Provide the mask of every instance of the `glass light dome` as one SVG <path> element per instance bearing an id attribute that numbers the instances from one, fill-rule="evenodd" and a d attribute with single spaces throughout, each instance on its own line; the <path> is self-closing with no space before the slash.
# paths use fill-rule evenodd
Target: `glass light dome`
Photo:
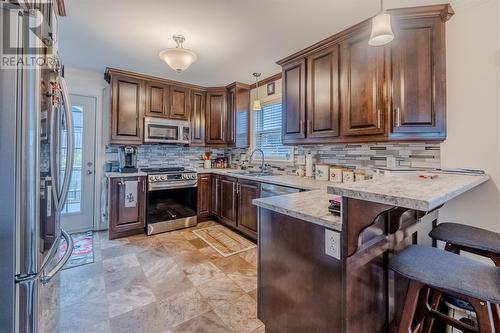
<path id="1" fill-rule="evenodd" d="M 163 50 L 159 53 L 159 57 L 169 65 L 173 69 L 178 72 L 182 72 L 188 68 L 197 60 L 197 56 L 195 52 L 191 50 L 183 48 L 182 45 L 185 39 L 183 36 L 176 35 L 172 37 L 177 44 L 176 48 L 171 48 Z"/>
<path id="2" fill-rule="evenodd" d="M 372 29 L 370 38 L 368 44 L 371 46 L 381 46 L 391 42 L 394 38 L 394 34 L 392 30 L 391 23 L 391 16 L 386 13 L 382 13 L 372 18 Z"/>

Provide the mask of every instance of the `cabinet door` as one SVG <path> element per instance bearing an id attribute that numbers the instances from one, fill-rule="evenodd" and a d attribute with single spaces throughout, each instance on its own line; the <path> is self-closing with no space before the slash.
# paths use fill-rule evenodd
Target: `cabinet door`
<path id="1" fill-rule="evenodd" d="M 384 88 L 385 84 L 384 65 L 385 59 L 384 48 L 380 47 L 372 47 L 368 45 L 370 30 L 368 27 L 354 33 L 347 39 L 341 43 L 341 89 L 342 134 L 346 136 L 384 134 L 385 132 L 385 115 Z"/>
<path id="2" fill-rule="evenodd" d="M 206 93 L 199 91 L 192 91 L 191 94 L 191 132 L 191 145 L 204 145 L 205 141 L 205 113 Z"/>
<path id="3" fill-rule="evenodd" d="M 282 99 L 283 103 L 282 107 L 283 135 L 283 143 L 295 143 L 303 141 L 306 136 L 305 126 L 306 108 L 306 64 L 305 59 L 303 59 L 283 66 L 282 76 L 283 80 L 282 82 L 283 88 Z"/>
<path id="4" fill-rule="evenodd" d="M 146 116 L 163 117 L 168 117 L 169 107 L 169 86 L 159 83 L 150 81 L 146 83 L 146 107 L 145 112 Z"/>
<path id="5" fill-rule="evenodd" d="M 220 217 L 223 222 L 235 226 L 237 225 L 237 212 L 236 191 L 237 179 L 230 177 L 220 177 Z"/>
<path id="6" fill-rule="evenodd" d="M 211 179 L 210 174 L 198 174 L 198 184 L 197 189 L 198 193 L 197 200 L 198 198 L 197 210 L 198 210 L 197 214 L 199 218 L 208 217 L 211 213 Z"/>
<path id="7" fill-rule="evenodd" d="M 258 182 L 243 180 L 240 179 L 238 186 L 238 229 L 255 239 L 257 238 L 257 217 L 258 211 L 256 206 L 252 204 L 252 200 L 260 197 L 260 183 Z"/>
<path id="8" fill-rule="evenodd" d="M 125 76 L 115 75 L 111 79 L 111 133 L 110 144 L 141 144 L 143 140 L 143 119 L 145 107 L 145 81 Z"/>
<path id="9" fill-rule="evenodd" d="M 235 131 L 236 123 L 235 125 L 236 105 L 236 87 L 228 89 L 227 96 L 227 123 L 226 127 L 227 131 L 226 138 L 226 143 L 229 145 L 234 145 L 236 141 L 235 135 Z"/>
<path id="10" fill-rule="evenodd" d="M 400 19 L 395 21 L 395 33 L 397 37 L 391 44 L 393 109 L 392 126 L 392 136 L 406 136 L 403 134 L 420 134 L 441 135 L 445 137 L 446 122 L 445 115 L 446 100 L 445 49 L 444 24 L 438 16 L 434 18 Z"/>
<path id="11" fill-rule="evenodd" d="M 220 216 L 220 193 L 221 195 L 220 186 L 220 176 L 216 175 L 212 175 L 211 180 L 211 215 L 218 217 Z"/>
<path id="12" fill-rule="evenodd" d="M 248 148 L 250 140 L 250 89 L 245 87 L 237 87 L 235 111 L 235 146 L 239 148 Z"/>
<path id="13" fill-rule="evenodd" d="M 170 91 L 171 99 L 171 103 L 170 108 L 169 117 L 173 119 L 185 120 L 189 120 L 189 89 L 181 87 L 175 86 L 171 86 Z"/>
<path id="14" fill-rule="evenodd" d="M 207 123 L 207 127 L 206 140 L 208 144 L 225 144 L 226 116 L 226 96 L 225 92 L 208 92 L 207 95 L 207 115 L 206 119 Z"/>
<path id="15" fill-rule="evenodd" d="M 109 225 L 110 229 L 109 234 L 110 239 L 125 236 L 130 234 L 143 232 L 145 225 L 145 199 L 146 195 L 145 191 L 146 185 L 146 177 L 128 177 L 126 178 L 110 178 L 110 185 L 109 207 L 110 215 Z M 128 181 L 137 182 L 137 202 L 135 207 L 125 207 L 126 193 L 126 182 Z"/>
<path id="16" fill-rule="evenodd" d="M 308 141 L 315 141 L 312 139 L 319 138 L 326 139 L 331 138 L 335 138 L 339 136 L 339 115 L 340 111 L 339 94 L 339 46 L 335 45 L 332 47 L 318 52 L 308 57 L 308 66 L 307 117 L 307 133 Z"/>

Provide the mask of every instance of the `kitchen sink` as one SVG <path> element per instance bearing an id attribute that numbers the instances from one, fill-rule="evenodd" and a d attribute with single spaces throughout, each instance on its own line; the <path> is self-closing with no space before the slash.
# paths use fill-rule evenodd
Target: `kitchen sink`
<path id="1" fill-rule="evenodd" d="M 268 172 L 252 171 L 244 170 L 239 170 L 237 171 L 230 171 L 227 173 L 231 174 L 240 175 L 244 175 L 254 177 L 270 176 L 273 175 L 272 173 Z"/>

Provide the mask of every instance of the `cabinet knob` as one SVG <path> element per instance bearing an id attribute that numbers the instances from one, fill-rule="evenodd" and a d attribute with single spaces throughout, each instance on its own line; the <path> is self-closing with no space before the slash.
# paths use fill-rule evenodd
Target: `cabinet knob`
<path id="1" fill-rule="evenodd" d="M 377 128 L 379 128 L 380 130 L 381 126 L 381 112 L 379 108 L 377 111 Z"/>

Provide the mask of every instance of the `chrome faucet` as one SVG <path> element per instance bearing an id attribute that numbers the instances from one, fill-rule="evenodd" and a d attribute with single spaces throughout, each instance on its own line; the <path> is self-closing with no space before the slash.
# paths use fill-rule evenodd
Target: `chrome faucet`
<path id="1" fill-rule="evenodd" d="M 262 149 L 261 149 L 258 148 L 253 150 L 250 156 L 250 160 L 251 162 L 253 161 L 253 157 L 255 152 L 260 152 L 262 156 L 261 167 L 260 165 L 261 172 L 264 172 L 264 162 L 265 164 L 264 157 L 264 153 Z"/>

